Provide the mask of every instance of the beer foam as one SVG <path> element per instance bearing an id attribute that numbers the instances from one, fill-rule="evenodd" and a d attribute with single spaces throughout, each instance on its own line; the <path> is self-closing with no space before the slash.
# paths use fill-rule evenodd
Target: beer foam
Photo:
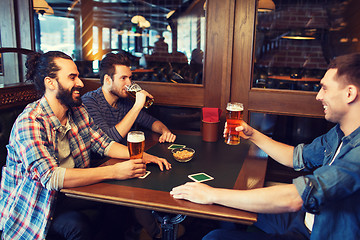
<path id="1" fill-rule="evenodd" d="M 226 109 L 226 110 L 231 111 L 243 111 L 243 105 L 233 104 L 229 104 Z"/>
<path id="2" fill-rule="evenodd" d="M 136 134 L 128 134 L 127 141 L 129 142 L 136 143 L 145 141 L 145 137 L 144 135 Z"/>

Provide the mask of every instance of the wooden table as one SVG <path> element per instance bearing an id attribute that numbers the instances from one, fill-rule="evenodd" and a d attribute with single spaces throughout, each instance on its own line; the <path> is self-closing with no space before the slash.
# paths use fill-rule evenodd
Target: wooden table
<path id="1" fill-rule="evenodd" d="M 121 181 L 113 181 L 103 182 L 87 186 L 60 190 L 68 196 L 72 197 L 120 205 L 151 210 L 173 214 L 179 214 L 208 219 L 230 221 L 250 225 L 256 221 L 257 215 L 253 213 L 218 205 L 202 205 L 183 200 L 174 199 L 169 193 L 172 187 L 178 186 L 177 179 L 181 184 L 191 180 L 187 178 L 187 171 L 196 171 L 202 160 L 205 166 L 199 171 L 204 171 L 216 179 L 206 182 L 209 186 L 222 187 L 228 187 L 229 181 L 234 189 L 250 189 L 263 187 L 267 163 L 267 156 L 253 144 L 244 140 L 239 146 L 229 146 L 224 143 L 222 139 L 215 143 L 208 143 L 201 141 L 201 137 L 199 134 L 191 135 L 188 133 L 184 135 L 177 135 L 177 139 L 175 143 L 182 144 L 192 147 L 197 151 L 195 157 L 188 163 L 178 163 L 171 156 L 170 150 L 167 149 L 169 143 L 161 144 L 157 143 L 158 135 L 146 136 L 146 144 L 147 152 L 166 158 L 173 166 L 172 170 L 162 172 L 155 166 L 148 166 L 147 169 L 153 172 L 143 181 L 140 179 L 133 179 Z M 239 153 L 239 163 L 234 165 L 234 160 L 228 160 L 230 152 Z M 122 160 L 115 159 L 111 159 L 104 163 L 106 166 Z M 232 180 L 231 176 L 233 173 L 224 173 L 224 169 L 230 169 L 237 174 Z M 219 162 L 218 166 L 214 168 L 210 167 L 217 162 Z M 158 155 L 152 152 L 158 150 Z M 240 159 L 242 154 L 243 160 Z"/>

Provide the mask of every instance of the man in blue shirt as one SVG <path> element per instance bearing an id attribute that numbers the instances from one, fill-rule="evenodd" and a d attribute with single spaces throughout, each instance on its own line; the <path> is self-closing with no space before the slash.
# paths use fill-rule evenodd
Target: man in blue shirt
<path id="1" fill-rule="evenodd" d="M 82 96 L 83 103 L 87 108 L 89 113 L 96 124 L 112 138 L 118 142 L 126 143 L 126 135 L 135 123 L 139 124 L 140 126 L 160 134 L 159 142 L 174 142 L 176 137 L 163 123 L 145 112 L 143 108 L 147 97 L 153 98 L 154 97 L 144 90 L 136 93 L 136 98 L 135 103 L 128 99 L 128 94 L 125 89 L 126 86 L 131 84 L 132 73 L 130 69 L 130 61 L 125 55 L 120 53 L 116 54 L 112 53 L 108 53 L 100 63 L 100 79 L 102 86 L 95 90 L 87 93 Z"/>
<path id="2" fill-rule="evenodd" d="M 292 184 L 286 184 L 251 190 L 234 190 L 213 188 L 201 183 L 190 183 L 174 188 L 171 193 L 175 199 L 184 199 L 203 204 L 218 204 L 259 213 L 258 220 L 254 225 L 264 231 L 254 233 L 220 229 L 209 233 L 204 239 L 332 239 L 360 239 L 360 97 L 360 53 L 341 56 L 333 60 L 320 83 L 322 87 L 315 98 L 321 102 L 324 108 L 325 119 L 338 124 L 327 133 L 317 138 L 310 144 L 300 144 L 295 147 L 287 145 L 274 141 L 245 123 L 238 127 L 236 131 L 243 131 L 246 138 L 253 142 L 279 163 L 308 174 L 294 179 Z"/>

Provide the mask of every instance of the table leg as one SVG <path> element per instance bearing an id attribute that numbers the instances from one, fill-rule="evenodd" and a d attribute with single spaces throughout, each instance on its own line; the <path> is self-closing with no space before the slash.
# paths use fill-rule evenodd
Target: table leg
<path id="1" fill-rule="evenodd" d="M 162 216 L 157 212 L 156 211 L 152 211 L 153 214 L 156 218 L 161 224 L 162 234 L 162 239 L 165 240 L 176 240 L 177 233 L 178 227 L 178 223 L 182 222 L 186 217 L 186 215 L 178 214 L 176 215 L 166 214 Z"/>

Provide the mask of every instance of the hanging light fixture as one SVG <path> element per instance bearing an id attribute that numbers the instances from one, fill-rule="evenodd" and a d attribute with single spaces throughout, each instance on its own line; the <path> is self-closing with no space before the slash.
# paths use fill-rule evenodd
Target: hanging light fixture
<path id="1" fill-rule="evenodd" d="M 132 17 L 131 22 L 135 24 L 140 24 L 138 23 L 142 22 L 147 20 L 142 16 L 140 15 L 136 15 Z"/>
<path id="2" fill-rule="evenodd" d="M 275 5 L 273 1 L 271 0 L 259 0 L 258 3 L 258 11 L 261 12 L 270 12 L 274 10 L 275 10 Z"/>
<path id="3" fill-rule="evenodd" d="M 36 12 L 37 13 L 43 15 L 53 15 L 54 13 L 54 12 L 51 6 L 44 0 L 33 0 L 33 8 Z"/>
<path id="4" fill-rule="evenodd" d="M 150 22 L 149 21 L 145 19 L 146 18 L 140 15 L 136 15 L 132 17 L 131 21 L 133 24 L 137 24 L 140 28 L 147 28 L 151 26 Z"/>
<path id="5" fill-rule="evenodd" d="M 166 17 L 168 20 L 175 12 L 175 10 L 173 10 L 169 12 L 168 13 Z"/>
<path id="6" fill-rule="evenodd" d="M 150 22 L 146 20 L 144 21 L 142 21 L 138 23 L 139 27 L 142 28 L 147 28 L 151 26 Z"/>
<path id="7" fill-rule="evenodd" d="M 315 40 L 317 37 L 319 33 L 318 33 L 317 29 L 296 29 L 291 31 L 290 31 L 282 35 L 281 38 L 285 39 L 300 40 Z"/>

